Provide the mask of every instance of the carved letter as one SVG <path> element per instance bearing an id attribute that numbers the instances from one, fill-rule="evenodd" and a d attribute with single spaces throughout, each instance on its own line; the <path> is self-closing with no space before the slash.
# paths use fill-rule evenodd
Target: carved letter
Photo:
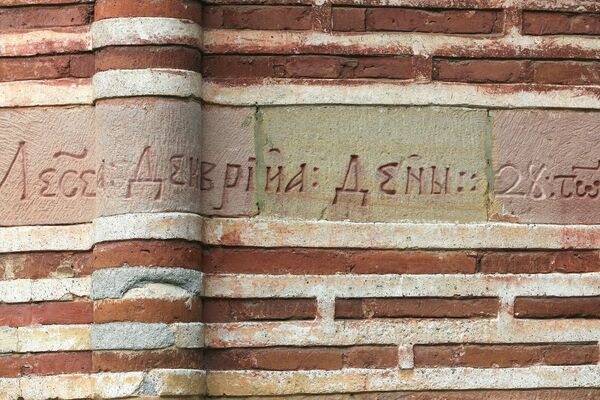
<path id="1" fill-rule="evenodd" d="M 55 197 L 57 193 L 53 192 L 48 192 L 50 185 L 51 180 L 56 172 L 56 169 L 52 168 L 49 168 L 42 171 L 41 172 L 38 176 L 40 180 L 44 183 L 40 191 L 40 195 L 43 197 Z M 51 176 L 46 176 L 49 175 Z"/>
<path id="2" fill-rule="evenodd" d="M 392 168 L 397 169 L 400 163 L 394 162 L 382 165 L 378 168 L 378 172 L 379 172 L 385 176 L 385 180 L 380 183 L 380 190 L 385 193 L 393 196 L 396 192 L 396 190 L 384 187 L 394 178 L 394 175 L 387 170 Z"/>
<path id="3" fill-rule="evenodd" d="M 59 180 L 59 187 L 61 192 L 65 197 L 70 198 L 74 197 L 77 193 L 78 192 L 78 188 L 76 186 L 72 187 L 70 191 L 66 191 L 65 186 L 65 181 L 68 175 L 73 175 L 78 176 L 77 171 L 73 170 L 66 170 L 62 175 Z"/>
<path id="4" fill-rule="evenodd" d="M 301 165 L 300 163 L 300 171 L 293 177 L 290 180 L 286 186 L 284 190 L 284 192 L 288 192 L 290 191 L 297 186 L 299 186 L 299 192 L 303 192 L 304 188 L 305 180 L 305 173 L 306 163 L 302 163 Z"/>
<path id="5" fill-rule="evenodd" d="M 95 176 L 96 174 L 94 170 L 83 170 L 80 175 L 80 179 L 83 183 L 82 196 L 85 197 L 95 197 L 96 195 L 95 191 L 89 192 L 87 191 L 88 187 L 91 183 L 87 181 L 86 176 L 88 175 Z"/>
<path id="6" fill-rule="evenodd" d="M 158 184 L 158 189 L 154 198 L 154 200 L 159 200 L 162 196 L 163 183 L 161 179 L 156 176 L 156 168 L 152 167 L 151 146 L 146 146 L 143 151 L 138 161 L 133 178 L 129 180 L 126 198 L 132 198 L 132 185 L 135 183 L 149 183 Z"/>
<path id="7" fill-rule="evenodd" d="M 0 190 L 6 182 L 12 170 L 16 163 L 20 154 L 21 157 L 21 167 L 22 187 L 22 191 L 20 199 L 23 200 L 27 198 L 27 184 L 26 177 L 27 179 L 26 168 L 26 161 L 25 146 L 26 142 L 21 141 L 16 152 L 14 157 L 10 164 L 6 173 L 0 182 Z"/>
<path id="8" fill-rule="evenodd" d="M 445 174 L 443 186 L 437 179 L 436 174 L 436 166 L 432 166 L 431 190 L 431 194 L 448 194 L 449 178 L 449 174 L 450 168 L 448 167 L 445 168 Z"/>
<path id="9" fill-rule="evenodd" d="M 227 189 L 235 188 L 237 186 L 241 176 L 241 165 L 237 164 L 231 164 L 227 163 L 226 168 L 224 182 L 220 206 L 216 207 L 212 207 L 216 210 L 219 210 L 223 208 L 225 201 L 225 194 Z M 231 171 L 235 171 L 235 175 L 231 175 Z"/>
<path id="10" fill-rule="evenodd" d="M 171 165 L 174 169 L 170 177 L 170 182 L 176 185 L 185 185 L 185 178 L 181 178 L 182 170 L 181 163 L 183 159 L 184 155 L 175 155 L 170 158 Z"/>
<path id="11" fill-rule="evenodd" d="M 418 194 L 422 194 L 423 190 L 423 174 L 424 170 L 423 167 L 419 168 L 419 174 L 418 176 L 411 172 L 413 170 L 412 169 L 409 165 L 407 168 L 407 180 L 406 185 L 405 194 L 408 194 L 412 192 L 411 183 L 411 178 L 414 178 L 419 184 L 419 189 Z"/>
<path id="12" fill-rule="evenodd" d="M 208 174 L 213 171 L 217 164 L 202 161 L 201 164 L 200 180 L 201 184 L 200 185 L 200 189 L 209 191 L 214 188 L 214 183 L 212 179 L 208 178 Z"/>
<path id="13" fill-rule="evenodd" d="M 359 183 L 360 163 L 358 155 L 351 155 L 351 156 L 342 186 L 335 188 L 335 195 L 332 204 L 337 204 L 339 195 L 341 192 L 356 193 L 362 193 L 363 195 L 362 199 L 361 206 L 367 206 L 367 196 L 369 191 L 365 189 L 359 189 Z M 353 175 L 353 179 L 351 179 L 351 175 Z"/>
<path id="14" fill-rule="evenodd" d="M 270 184 L 273 180 L 277 179 L 277 186 L 275 190 L 276 193 L 280 193 L 281 185 L 283 177 L 283 167 L 278 165 L 277 170 L 278 172 L 272 177 L 270 176 L 271 168 L 270 166 L 267 166 L 267 179 L 265 187 L 265 191 L 269 191 L 270 185 Z"/>

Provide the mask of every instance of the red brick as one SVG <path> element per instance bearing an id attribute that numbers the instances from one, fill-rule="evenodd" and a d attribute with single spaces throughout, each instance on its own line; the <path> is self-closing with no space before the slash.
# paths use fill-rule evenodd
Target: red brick
<path id="1" fill-rule="evenodd" d="M 32 315 L 32 304 L 0 304 L 0 326 L 18 327 L 31 325 Z M 1 367 L 0 370 L 0 376 L 4 376 L 1 372 Z"/>
<path id="2" fill-rule="evenodd" d="M 85 25 L 91 23 L 94 5 L 89 4 L 84 5 L 42 6 L 7 8 L 0 8 L 0 30 L 54 27 Z"/>
<path id="3" fill-rule="evenodd" d="M 498 299 L 492 298 L 368 298 L 360 299 L 336 299 L 335 310 L 335 318 L 355 319 L 378 318 L 459 318 L 492 317 L 497 315 L 499 304 Z"/>
<path id="4" fill-rule="evenodd" d="M 268 320 L 293 320 L 313 319 L 316 317 L 317 305 L 315 299 L 225 299 L 205 298 L 203 304 L 204 311 L 203 316 L 203 322 L 230 322 L 245 321 Z"/>
<path id="5" fill-rule="evenodd" d="M 434 60 L 433 69 L 433 79 L 441 81 L 483 83 L 519 83 L 531 81 L 532 75 L 529 61 L 509 60 L 453 60 L 442 59 L 438 60 Z"/>
<path id="6" fill-rule="evenodd" d="M 91 256 L 91 252 L 33 252 L 29 253 L 8 253 L 0 254 L 0 275 L 2 279 L 39 279 L 51 277 L 77 277 L 90 275 L 92 270 Z"/>
<path id="7" fill-rule="evenodd" d="M 0 355 L 0 376 L 4 378 L 14 378 L 25 375 L 51 375 L 75 373 L 92 373 L 92 352 L 56 352 L 54 353 L 22 354 Z"/>
<path id="8" fill-rule="evenodd" d="M 187 70 L 201 72 L 201 58 L 198 50 L 180 46 L 116 46 L 102 49 L 96 53 L 96 70 L 101 71 L 117 69 L 169 68 Z"/>
<path id="9" fill-rule="evenodd" d="M 595 272 L 600 271 L 600 252 L 594 251 L 556 251 L 540 252 L 497 252 L 484 254 L 481 260 L 480 272 L 485 273 L 575 273 Z"/>
<path id="10" fill-rule="evenodd" d="M 398 348 L 395 346 L 355 346 L 344 350 L 344 367 L 349 368 L 394 368 L 398 366 Z"/>
<path id="11" fill-rule="evenodd" d="M 415 367 L 464 367 L 487 368 L 505 368 L 524 367 L 536 365 L 572 365 L 595 364 L 599 361 L 599 353 L 597 344 L 468 344 L 452 345 L 417 345 L 413 347 Z"/>
<path id="12" fill-rule="evenodd" d="M 538 62 L 534 63 L 534 79 L 535 83 L 546 84 L 575 85 L 591 85 L 600 83 L 600 62 L 578 62 L 565 60 L 563 61 L 552 61 Z"/>
<path id="13" fill-rule="evenodd" d="M 93 319 L 95 323 L 103 323 L 117 321 L 158 322 L 172 323 L 177 322 L 196 322 L 201 321 L 202 311 L 202 305 L 200 300 L 196 300 L 189 303 L 184 300 L 142 299 L 123 299 L 121 300 L 104 300 L 94 302 Z"/>
<path id="14" fill-rule="evenodd" d="M 203 256 L 205 273 L 237 273 L 260 274 L 331 274 L 350 271 L 350 264 L 346 252 L 337 250 L 317 249 L 289 248 L 264 249 L 260 248 L 238 248 L 217 247 L 205 249 Z"/>
<path id="15" fill-rule="evenodd" d="M 398 365 L 398 351 L 396 346 L 355 346 L 353 347 L 310 347 L 302 348 L 284 347 L 262 348 L 214 349 L 207 349 L 205 353 L 206 366 L 207 370 L 225 370 L 246 369 L 269 370 L 334 370 L 344 368 L 392 368 Z"/>
<path id="16" fill-rule="evenodd" d="M 204 270 L 208 273 L 246 273 L 269 274 L 333 274 L 337 273 L 382 274 L 402 273 L 411 274 L 455 273 L 474 273 L 476 269 L 476 258 L 474 254 L 467 252 L 436 252 L 381 250 L 343 250 L 288 248 L 265 249 L 259 248 L 209 248 L 204 251 Z"/>
<path id="17" fill-rule="evenodd" d="M 206 349 L 204 354 L 207 370 L 225 370 L 246 369 L 269 370 L 312 370 L 316 369 L 327 370 L 332 370 L 341 369 L 343 365 L 342 357 L 342 353 L 338 350 L 334 348 L 258 348 L 254 349 Z"/>
<path id="18" fill-rule="evenodd" d="M 514 312 L 516 318 L 596 318 L 600 318 L 600 296 L 594 296 L 590 297 L 518 297 L 515 299 Z"/>
<path id="19" fill-rule="evenodd" d="M 500 32 L 503 18 L 501 12 L 492 10 L 440 10 L 387 7 L 369 8 L 366 12 L 366 31 L 388 31 L 421 32 L 459 34 L 487 34 Z"/>
<path id="20" fill-rule="evenodd" d="M 335 31 L 354 31 L 356 32 L 365 31 L 366 15 L 366 8 L 348 7 L 332 7 L 332 29 Z"/>
<path id="21" fill-rule="evenodd" d="M 523 33 L 533 35 L 575 34 L 588 35 L 596 35 L 600 34 L 600 14 L 586 13 L 539 12 L 535 11 L 523 11 Z"/>
<path id="22" fill-rule="evenodd" d="M 146 266 L 179 267 L 185 268 L 200 269 L 201 261 L 201 244 L 179 240 L 128 240 L 130 241 L 110 242 L 97 244 L 94 248 L 93 252 L 94 260 L 94 267 L 99 268 L 116 267 L 125 265 L 132 266 Z"/>
<path id="23" fill-rule="evenodd" d="M 363 274 L 428 274 L 475 273 L 477 260 L 474 254 L 462 252 L 431 252 L 409 251 L 379 250 L 366 250 L 364 251 L 355 251 L 350 253 L 350 261 L 352 266 L 349 272 Z"/>
<path id="24" fill-rule="evenodd" d="M 94 372 L 115 372 L 146 371 L 157 368 L 178 369 L 202 369 L 203 365 L 202 350 L 198 350 L 178 349 L 174 350 L 169 349 L 165 350 L 123 351 L 93 351 L 93 364 Z"/>
<path id="25" fill-rule="evenodd" d="M 200 1 L 194 0 L 96 0 L 95 15 L 96 20 L 112 18 L 131 17 L 166 17 L 183 19 L 187 19 L 198 23 L 202 23 L 202 9 Z"/>
<path id="26" fill-rule="evenodd" d="M 89 77 L 93 75 L 93 55 L 61 55 L 58 56 L 22 57 L 12 58 L 0 58 L 0 81 L 40 80 L 49 79 L 56 79 L 72 77 L 78 78 Z"/>
<path id="27" fill-rule="evenodd" d="M 78 78 L 92 77 L 95 71 L 95 59 L 94 54 L 78 54 L 74 55 L 71 55 L 70 58 L 69 68 L 70 76 Z"/>
<path id="28" fill-rule="evenodd" d="M 5 326 L 20 327 L 35 324 L 43 324 L 47 325 L 54 324 L 84 324 L 92 322 L 92 302 L 84 300 L 82 301 L 49 302 L 20 304 L 0 304 L 0 326 Z"/>
<path id="29" fill-rule="evenodd" d="M 305 6 L 252 6 L 240 5 L 238 6 L 205 6 L 204 13 L 203 26 L 207 28 L 242 29 L 271 30 L 310 30 L 312 26 L 312 11 L 311 7 Z"/>
<path id="30" fill-rule="evenodd" d="M 411 57 L 360 57 L 356 58 L 331 56 L 250 56 L 228 55 L 209 55 L 204 58 L 203 65 L 203 75 L 208 77 L 225 78 L 265 78 L 269 77 L 288 78 L 322 78 L 331 79 L 374 78 L 407 79 L 413 77 Z"/>
<path id="31" fill-rule="evenodd" d="M 32 304 L 32 324 L 42 324 L 46 325 L 53 324 L 86 324 L 92 322 L 93 304 L 91 301 L 84 300 L 82 301 L 48 302 L 36 303 Z"/>

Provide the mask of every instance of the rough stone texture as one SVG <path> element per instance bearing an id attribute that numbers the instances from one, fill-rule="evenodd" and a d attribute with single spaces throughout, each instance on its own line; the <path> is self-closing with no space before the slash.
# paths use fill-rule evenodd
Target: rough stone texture
<path id="1" fill-rule="evenodd" d="M 495 194 L 492 219 L 514 222 L 527 222 L 565 224 L 590 224 L 597 221 L 596 212 L 597 207 L 596 200 L 600 189 L 598 152 L 600 148 L 596 138 L 600 123 L 600 119 L 595 112 L 585 112 L 543 111 L 499 111 L 493 113 L 494 149 L 493 164 L 495 176 L 494 181 Z"/>
<path id="2" fill-rule="evenodd" d="M 91 348 L 95 350 L 118 350 L 116 349 L 129 350 L 158 349 L 172 346 L 175 342 L 175 338 L 173 332 L 168 325 L 159 323 L 116 322 L 111 323 L 91 325 Z"/>
<path id="3" fill-rule="evenodd" d="M 474 110 L 456 109 L 381 107 L 307 106 L 303 107 L 263 108 L 259 110 L 257 130 L 257 196 L 261 215 L 313 219 L 372 221 L 445 221 L 468 222 L 486 219 L 486 199 L 487 183 L 485 161 L 485 141 L 490 129 L 486 113 Z"/>
<path id="4" fill-rule="evenodd" d="M 186 291 L 190 297 L 200 294 L 202 285 L 202 273 L 193 270 L 180 268 L 160 268 L 134 267 L 130 268 L 103 269 L 95 271 L 92 276 L 92 298 L 97 299 L 101 299 L 112 298 L 116 299 L 121 298 L 133 289 L 142 288 L 150 284 L 157 283 L 178 287 Z"/>
<path id="5" fill-rule="evenodd" d="M 201 108 L 200 104 L 194 101 L 188 101 L 154 98 L 156 99 L 104 100 L 96 104 L 96 127 L 100 130 L 99 145 L 99 158 L 102 162 L 96 210 L 96 215 L 107 215 L 131 212 L 180 211 L 200 212 L 200 197 Z"/>
<path id="6" fill-rule="evenodd" d="M 93 210 L 96 194 L 96 166 L 94 130 L 94 108 L 82 107 L 52 107 L 9 109 L 0 109 L 0 146 L 3 150 L 0 160 L 0 202 L 11 207 L 0 207 L 0 226 L 32 224 L 64 224 L 90 221 L 93 216 Z"/>

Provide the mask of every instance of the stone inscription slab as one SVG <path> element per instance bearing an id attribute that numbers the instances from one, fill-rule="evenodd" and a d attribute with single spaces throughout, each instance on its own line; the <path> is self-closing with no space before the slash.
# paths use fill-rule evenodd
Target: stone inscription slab
<path id="1" fill-rule="evenodd" d="M 494 156 L 494 175 L 495 199 L 493 204 L 492 219 L 516 222 L 571 224 L 583 224 L 600 223 L 600 112 L 547 111 L 539 111 L 522 110 L 493 112 Z"/>
<path id="2" fill-rule="evenodd" d="M 94 205 L 97 195 L 94 126 L 94 107 L 77 107 L 50 107 L 7 109 L 0 109 L 0 204 L 0 226 L 35 224 L 77 223 L 89 221 L 93 217 Z"/>
<path id="3" fill-rule="evenodd" d="M 257 117 L 257 132 L 256 191 L 260 215 L 315 219 L 369 221 L 450 221 L 465 222 L 486 220 L 487 179 L 486 174 L 486 137 L 491 129 L 486 111 L 451 108 L 364 107 L 359 106 L 260 107 Z"/>

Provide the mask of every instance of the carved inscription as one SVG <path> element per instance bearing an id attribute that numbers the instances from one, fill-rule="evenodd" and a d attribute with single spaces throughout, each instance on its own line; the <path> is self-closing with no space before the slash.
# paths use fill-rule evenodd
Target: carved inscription
<path id="1" fill-rule="evenodd" d="M 600 193 L 600 160 L 589 164 L 575 164 L 560 172 L 554 172 L 545 163 L 537 162 L 530 162 L 526 168 L 520 168 L 516 165 L 507 163 L 500 166 L 495 173 L 496 188 L 495 193 L 498 198 L 519 198 L 537 201 L 558 199 L 559 200 L 596 199 Z"/>
<path id="2" fill-rule="evenodd" d="M 31 171 L 29 149 L 31 145 L 21 140 L 6 170 L 0 172 L 0 191 L 11 191 L 20 193 L 19 200 L 24 201 L 37 196 L 44 198 L 55 199 L 59 200 L 81 198 L 92 198 L 96 196 L 96 171 L 85 167 L 89 149 L 83 148 L 80 152 L 74 153 L 62 150 L 51 153 L 51 162 L 44 166 L 41 170 Z"/>

